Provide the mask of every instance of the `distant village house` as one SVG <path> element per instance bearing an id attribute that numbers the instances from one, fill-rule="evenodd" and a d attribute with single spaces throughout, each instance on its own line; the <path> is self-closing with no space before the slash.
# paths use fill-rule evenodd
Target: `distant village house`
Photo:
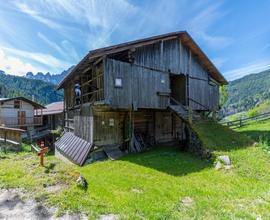
<path id="1" fill-rule="evenodd" d="M 41 126 L 43 122 L 43 110 L 45 107 L 35 102 L 30 100 L 23 97 L 17 97 L 13 98 L 0 98 L 0 141 L 5 142 L 7 141 L 11 144 L 17 145 L 17 144 L 21 143 L 22 134 L 28 135 L 25 131 L 29 131 L 33 130 L 35 126 Z"/>
<path id="2" fill-rule="evenodd" d="M 17 97 L 13 98 L 0 98 L 0 125 L 8 127 L 21 128 L 26 129 L 26 130 L 30 127 L 39 126 L 37 125 L 42 125 L 43 115 L 43 110 L 45 107 L 35 102 L 23 97 Z"/>
<path id="3" fill-rule="evenodd" d="M 51 130 L 55 130 L 58 128 L 63 128 L 64 124 L 64 102 L 62 101 L 58 101 L 60 102 L 54 102 L 49 104 L 45 106 L 45 108 L 42 113 L 43 117 L 43 121 L 42 126 L 47 129 Z M 36 116 L 40 116 L 41 114 L 41 112 L 37 112 Z"/>

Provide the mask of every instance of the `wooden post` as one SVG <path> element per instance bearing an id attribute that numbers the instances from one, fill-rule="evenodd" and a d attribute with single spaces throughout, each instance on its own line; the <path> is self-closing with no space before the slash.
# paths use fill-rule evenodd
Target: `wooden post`
<path id="1" fill-rule="evenodd" d="M 43 166 L 44 166 L 44 154 L 41 154 L 40 157 L 40 165 Z"/>
<path id="2" fill-rule="evenodd" d="M 38 124 L 43 125 L 43 109 L 41 109 L 41 114 L 40 123 Z"/>
<path id="3" fill-rule="evenodd" d="M 216 115 L 217 111 L 215 109 L 212 114 L 212 118 L 213 118 L 215 122 L 217 119 L 217 113 Z"/>
<path id="4" fill-rule="evenodd" d="M 192 124 L 192 109 L 189 105 L 188 107 L 188 119 L 190 124 Z"/>
<path id="5" fill-rule="evenodd" d="M 40 156 L 40 165 L 43 166 L 44 166 L 44 154 L 48 152 L 48 147 L 46 147 L 42 149 L 38 152 L 38 156 Z"/>
<path id="6" fill-rule="evenodd" d="M 134 146 L 133 147 L 134 143 L 134 118 L 132 112 L 132 108 L 130 111 L 130 131 L 129 131 L 131 136 L 130 138 L 130 142 L 129 146 L 130 145 L 129 147 L 131 152 L 133 152 Z"/>
<path id="7" fill-rule="evenodd" d="M 7 131 L 5 129 L 4 134 L 4 151 L 5 155 L 7 152 L 6 151 L 6 147 L 7 135 Z"/>

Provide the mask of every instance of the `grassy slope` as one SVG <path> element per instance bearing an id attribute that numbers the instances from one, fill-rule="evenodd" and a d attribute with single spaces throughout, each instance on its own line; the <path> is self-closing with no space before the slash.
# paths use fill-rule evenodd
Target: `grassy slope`
<path id="1" fill-rule="evenodd" d="M 94 218 L 101 214 L 115 213 L 126 219 L 197 219 L 255 219 L 258 215 L 265 219 L 270 219 L 270 174 L 268 169 L 270 165 L 270 156 L 259 147 L 250 147 L 251 143 L 250 139 L 226 128 L 211 122 L 204 122 L 194 126 L 196 130 L 203 140 L 205 145 L 214 150 L 216 154 L 229 154 L 234 164 L 234 169 L 215 171 L 212 162 L 201 160 L 190 154 L 181 152 L 175 147 L 161 147 L 151 151 L 134 155 L 129 155 L 120 160 L 100 162 L 80 168 L 62 163 L 51 156 L 47 157 L 47 163 L 53 163 L 57 165 L 46 174 L 43 169 L 37 166 L 38 158 L 28 153 L 23 153 L 16 155 L 9 154 L 6 159 L 0 159 L 0 187 L 21 187 L 32 192 L 37 198 L 42 199 L 51 204 L 56 204 L 63 209 L 86 212 L 90 217 Z M 56 184 L 57 183 L 70 185 L 58 193 L 45 193 L 43 187 L 44 183 Z M 74 182 L 79 173 L 86 177 L 89 184 L 87 192 L 77 188 Z M 182 205 L 181 199 L 187 196 L 195 202 L 189 206 Z"/>
<path id="2" fill-rule="evenodd" d="M 270 145 L 270 120 L 266 120 L 264 121 L 260 121 L 251 123 L 240 128 L 237 128 L 236 130 L 241 133 L 249 136 L 253 138 L 254 140 L 259 141 L 260 141 L 260 139 L 269 143 Z"/>

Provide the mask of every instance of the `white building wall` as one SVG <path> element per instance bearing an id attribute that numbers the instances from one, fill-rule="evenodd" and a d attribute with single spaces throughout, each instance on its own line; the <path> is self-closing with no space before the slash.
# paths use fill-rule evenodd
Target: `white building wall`
<path id="1" fill-rule="evenodd" d="M 27 102 L 21 100 L 21 107 L 20 109 L 14 108 L 14 101 L 16 100 L 13 100 L 5 102 L 1 105 L 0 106 L 0 124 L 7 124 L 12 122 L 13 123 L 18 123 L 18 111 L 25 111 L 26 124 L 33 123 L 34 117 L 34 106 Z"/>

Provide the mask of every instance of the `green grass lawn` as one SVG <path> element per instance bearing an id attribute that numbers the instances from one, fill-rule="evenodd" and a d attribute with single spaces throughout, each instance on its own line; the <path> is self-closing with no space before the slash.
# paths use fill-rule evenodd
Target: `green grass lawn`
<path id="1" fill-rule="evenodd" d="M 263 120 L 265 121 L 260 121 L 251 123 L 240 128 L 237 128 L 236 131 L 237 131 L 248 136 L 249 136 L 258 142 L 260 141 L 264 141 L 268 142 L 269 145 L 270 143 L 270 120 Z"/>
<path id="2" fill-rule="evenodd" d="M 1 155 L 0 164 L 0 187 L 5 188 L 15 187 L 24 189 L 31 193 L 35 198 L 48 204 L 60 207 L 61 211 L 68 210 L 76 212 L 85 212 L 92 220 L 103 214 L 117 214 L 123 219 L 255 219 L 260 216 L 264 219 L 270 219 L 270 156 L 259 146 L 253 148 L 251 139 L 227 128 L 212 122 L 205 122 L 193 126 L 207 147 L 213 150 L 215 154 L 226 154 L 230 156 L 234 167 L 229 170 L 214 170 L 213 161 L 202 160 L 191 154 L 179 151 L 178 147 L 169 147 L 161 146 L 153 150 L 138 154 L 130 154 L 117 161 L 104 161 L 81 167 L 66 164 L 51 156 L 46 157 L 46 164 L 50 167 L 44 168 L 38 166 L 38 158 L 30 153 L 24 153 Z M 79 174 L 83 175 L 89 183 L 87 190 L 77 188 L 75 181 Z M 52 193 L 46 191 L 45 185 L 52 185 L 58 184 L 62 186 L 62 190 Z M 194 201 L 186 205 L 181 201 L 186 197 L 190 197 Z"/>

